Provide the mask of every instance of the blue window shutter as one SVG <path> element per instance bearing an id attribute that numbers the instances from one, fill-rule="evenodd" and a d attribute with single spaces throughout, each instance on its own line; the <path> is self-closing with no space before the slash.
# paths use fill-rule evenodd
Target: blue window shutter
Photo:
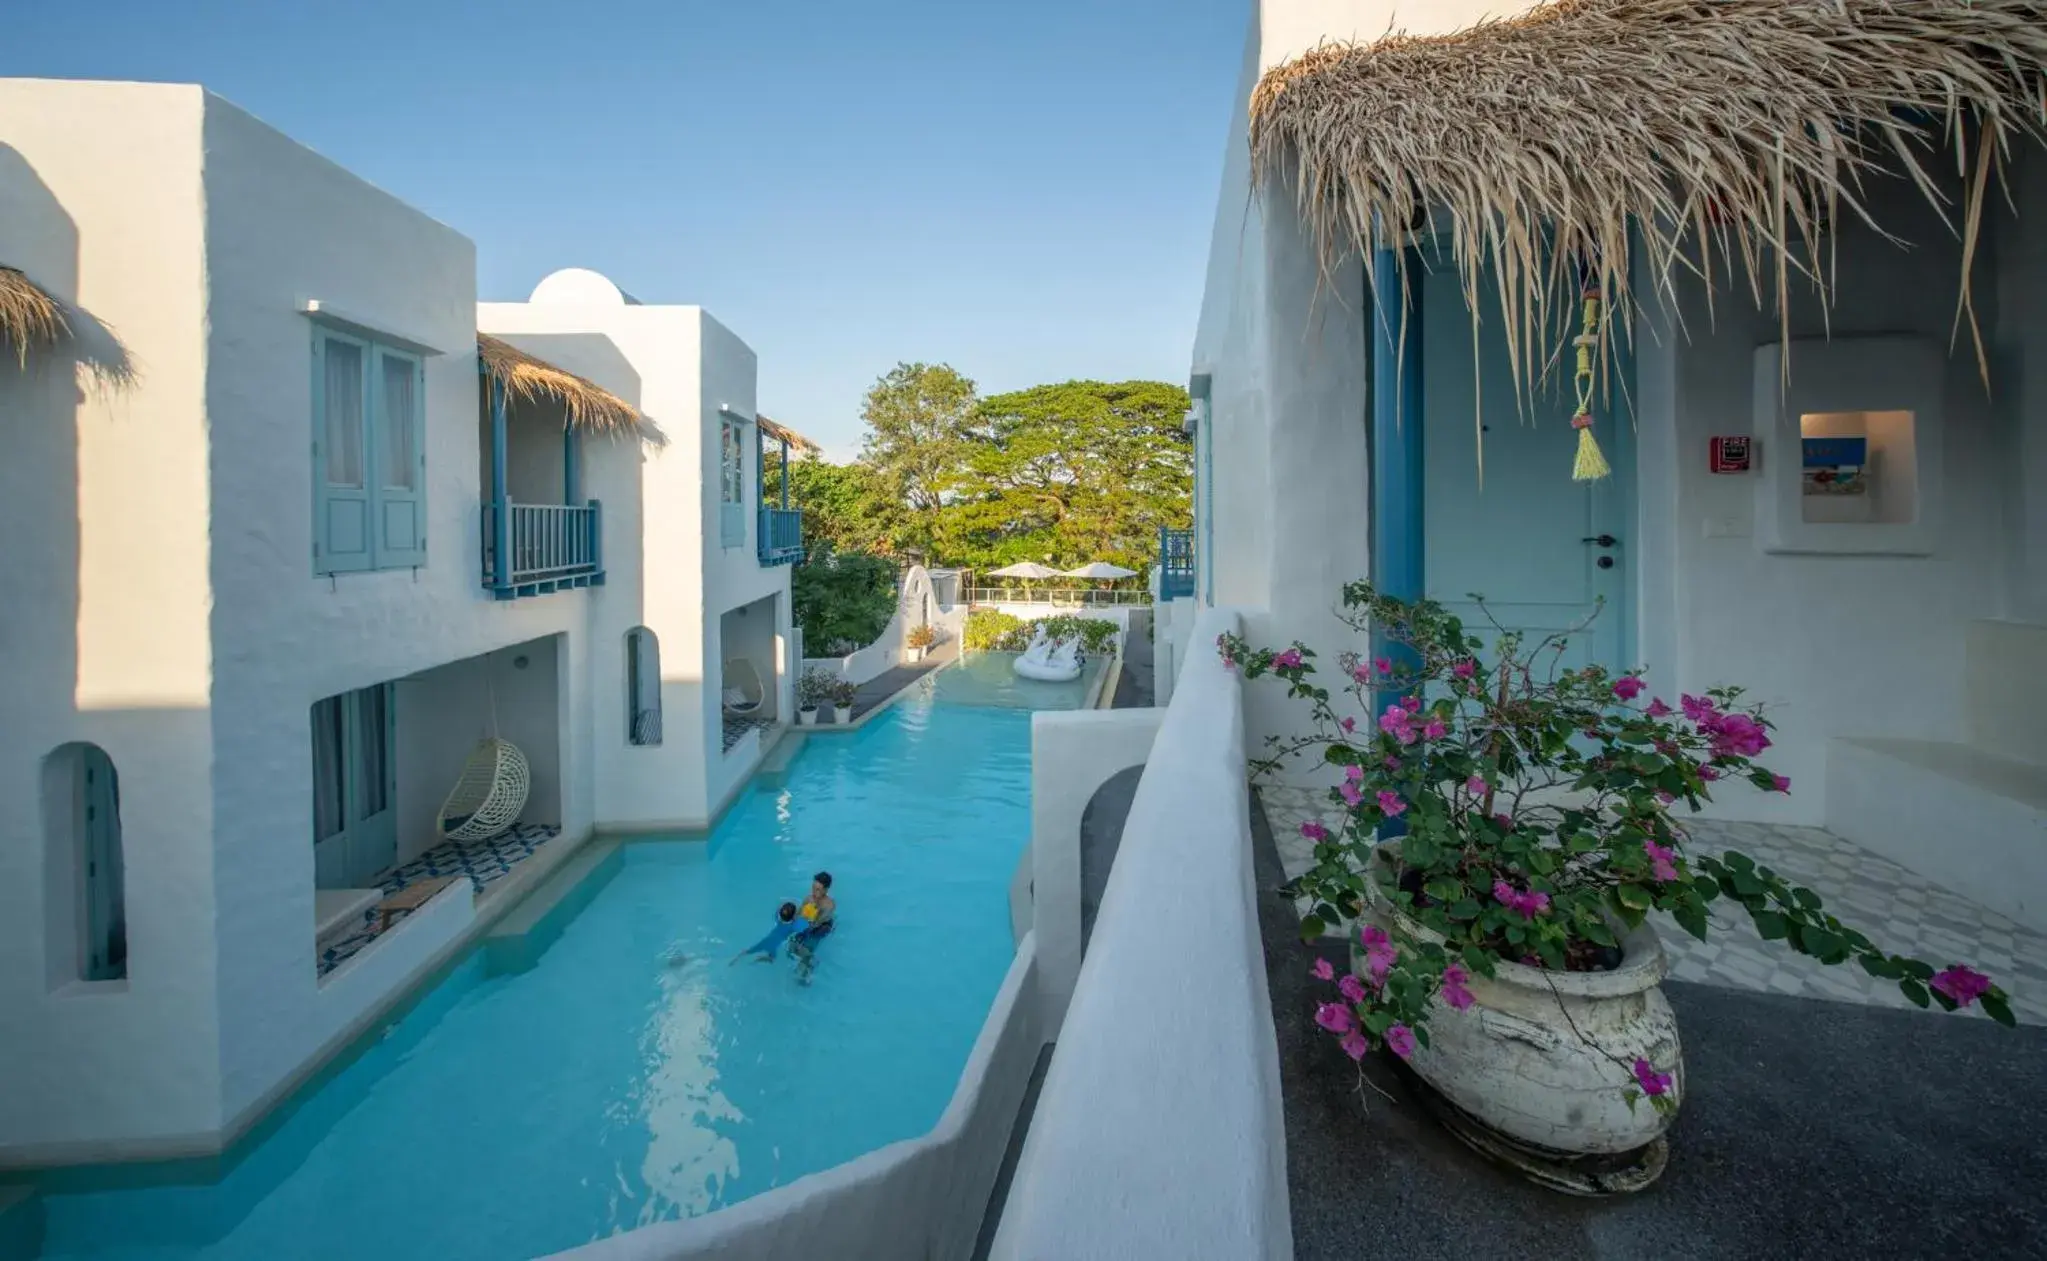
<path id="1" fill-rule="evenodd" d="M 374 348 L 373 399 L 376 422 L 370 452 L 374 459 L 375 568 L 383 569 L 423 566 L 426 556 L 424 493 L 423 367 L 417 358 L 382 347 Z"/>
<path id="2" fill-rule="evenodd" d="M 372 565 L 371 470 L 369 459 L 369 348 L 364 343 L 324 330 L 316 330 L 313 336 L 312 370 L 313 422 L 313 516 L 314 571 L 321 574 L 366 570 Z"/>

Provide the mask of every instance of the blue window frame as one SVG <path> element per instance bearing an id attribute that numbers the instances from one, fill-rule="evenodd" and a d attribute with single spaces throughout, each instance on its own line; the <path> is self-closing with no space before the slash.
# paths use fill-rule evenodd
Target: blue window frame
<path id="1" fill-rule="evenodd" d="M 426 560 L 425 502 L 424 365 L 415 354 L 326 328 L 315 328 L 312 347 L 314 527 L 314 573 L 325 574 L 420 567 Z"/>

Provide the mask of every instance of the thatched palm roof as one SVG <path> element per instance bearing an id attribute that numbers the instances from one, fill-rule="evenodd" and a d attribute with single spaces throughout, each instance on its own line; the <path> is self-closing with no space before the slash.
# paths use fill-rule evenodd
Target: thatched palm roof
<path id="1" fill-rule="evenodd" d="M 819 455 L 824 451 L 821 445 L 797 432 L 769 419 L 764 415 L 757 415 L 756 422 L 761 432 L 772 440 L 787 443 L 792 451 L 803 454 Z"/>
<path id="2" fill-rule="evenodd" d="M 72 331 L 62 304 L 16 269 L 0 264 L 0 342 L 12 344 L 19 364 L 25 368 L 30 350 L 50 347 L 71 337 Z"/>
<path id="3" fill-rule="evenodd" d="M 478 355 L 484 374 L 504 388 L 509 396 L 529 401 L 552 400 L 564 407 L 567 426 L 612 436 L 638 436 L 651 439 L 654 431 L 636 408 L 586 379 L 563 370 L 494 337 L 478 333 Z"/>
<path id="4" fill-rule="evenodd" d="M 1757 303 L 1774 288 L 1781 310 L 1789 271 L 1802 271 L 1827 297 L 1826 251 L 1785 249 L 1818 244 L 1824 222 L 1868 215 L 1861 202 L 1862 177 L 1880 168 L 1906 171 L 1962 239 L 1961 312 L 1975 323 L 1966 283 L 1992 175 L 2016 141 L 2047 137 L 2047 3 L 2042 0 L 1552 0 L 1524 16 L 1445 37 L 1324 46 L 1267 73 L 1252 97 L 1251 139 L 1259 179 L 1287 174 L 1326 266 L 1371 240 L 1375 223 L 1405 226 L 1427 219 L 1450 249 L 1476 313 L 1478 276 L 1491 265 L 1523 379 L 1539 374 L 1575 290 L 1574 259 L 1593 259 L 1601 286 L 1625 322 L 1631 227 L 1665 301 L 1679 273 L 1709 274 L 1730 256 L 1744 264 Z M 1958 157 L 1964 198 L 1952 206 L 1927 163 L 1946 142 Z"/>

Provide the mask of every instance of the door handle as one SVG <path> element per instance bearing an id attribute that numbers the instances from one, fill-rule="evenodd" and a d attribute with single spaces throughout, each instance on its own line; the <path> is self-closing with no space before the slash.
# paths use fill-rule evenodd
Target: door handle
<path id="1" fill-rule="evenodd" d="M 1613 548 L 1618 541 L 1612 534 L 1602 534 L 1597 536 L 1589 536 L 1581 539 L 1581 542 L 1594 544 L 1602 548 Z"/>

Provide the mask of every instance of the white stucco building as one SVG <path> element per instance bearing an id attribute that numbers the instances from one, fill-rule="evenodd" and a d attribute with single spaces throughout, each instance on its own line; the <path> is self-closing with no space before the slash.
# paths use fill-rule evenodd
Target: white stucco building
<path id="1" fill-rule="evenodd" d="M 1213 650 L 1189 640 L 1192 607 L 1239 607 L 1256 642 L 1306 641 L 1328 657 L 1346 647 L 1332 613 L 1342 582 L 1362 577 L 1469 612 L 1474 591 L 1514 628 L 1560 630 L 1604 605 L 1575 659 L 1643 669 L 1651 690 L 1670 699 L 1726 683 L 1746 687 L 1779 725 L 1769 764 L 1793 780 L 1790 795 L 1726 792 L 1716 809 L 1739 818 L 1824 826 L 2025 923 L 2047 925 L 2047 733 L 2040 684 L 2047 663 L 2047 165 L 2036 108 L 2018 118 L 2006 167 L 1989 178 L 1972 277 L 1989 381 L 1956 304 L 1969 188 L 1934 124 L 1924 165 L 1947 204 L 1950 223 L 1883 153 L 1859 194 L 1876 228 L 1843 201 L 1820 237 L 1832 303 L 1793 270 L 1781 322 L 1772 263 L 1762 263 L 1759 303 L 1738 260 L 1713 293 L 1679 266 L 1662 291 L 1645 246 L 1632 251 L 1636 333 L 1619 355 L 1594 428 L 1615 471 L 1603 482 L 1572 481 L 1571 401 L 1547 391 L 1519 412 L 1492 267 L 1480 265 L 1476 329 L 1448 243 L 1449 146 L 1466 142 L 1498 172 L 1537 136 L 1573 136 L 1502 114 L 1513 94 L 1485 76 L 1486 41 L 1519 38 L 1509 27 L 1472 37 L 1472 23 L 1541 9 L 1520 0 L 1264 0 L 1256 5 L 1236 96 L 1192 367 L 1197 458 L 1194 594 L 1163 617 L 1167 658 Z M 1438 215 L 1419 236 L 1375 241 L 1379 305 L 1358 244 L 1320 250 L 1294 165 L 1254 173 L 1254 117 L 1295 136 L 1319 124 L 1353 129 L 1307 157 L 1331 206 L 1365 205 L 1334 152 L 1371 153 L 1371 128 L 1404 128 L 1420 196 Z M 1450 38 L 1399 55 L 1446 58 L 1443 83 L 1472 83 L 1473 98 L 1406 103 L 1393 70 L 1374 71 L 1372 43 L 1393 32 Z M 1804 473 L 1821 437 L 1849 437 L 1865 450 L 1869 493 L 1854 499 L 1813 495 Z M 1251 689 L 1247 715 L 1254 750 L 1293 720 L 1279 689 Z M 1719 437 L 1748 439 L 1747 471 L 1714 471 L 1708 452 Z M 1319 123 L 1287 114 L 1287 92 L 1317 92 Z M 1407 249 L 1415 299 L 1402 311 L 1398 250 Z M 1586 89 L 1621 110 L 1632 98 L 1604 80 Z M 1382 93 L 1330 125 L 1348 91 Z M 1590 159 L 1571 188 L 1605 190 Z M 1344 54 L 1311 54 L 1326 41 L 1364 41 Z M 1743 20 L 1719 9 L 1699 22 Z"/>
<path id="2" fill-rule="evenodd" d="M 596 829 L 706 828 L 755 764 L 789 708 L 789 567 L 802 549 L 798 514 L 760 508 L 755 355 L 698 308 L 639 306 L 590 273 L 558 273 L 525 304 L 477 305 L 473 243 L 196 86 L 0 79 L 0 268 L 63 307 L 68 336 L 0 347 L 0 528 L 11 611 L 0 623 L 0 1077 L 0 1168 L 214 1153 L 472 938 L 482 903 L 529 886 Z M 474 749 L 493 736 L 522 750 L 530 782 L 514 828 L 480 852 L 495 883 L 471 886 L 469 850 L 450 858 L 439 813 Z M 380 933 L 374 908 L 399 870 L 458 873 L 439 894 Z M 726 688 L 746 715 L 726 720 Z"/>

